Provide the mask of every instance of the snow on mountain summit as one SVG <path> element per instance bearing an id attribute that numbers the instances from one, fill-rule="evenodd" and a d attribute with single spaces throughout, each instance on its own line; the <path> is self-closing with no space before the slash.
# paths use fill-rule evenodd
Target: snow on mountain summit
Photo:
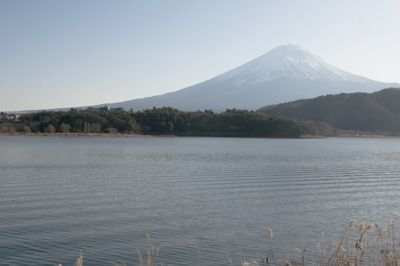
<path id="1" fill-rule="evenodd" d="M 255 59 L 236 68 L 203 82 L 172 92 L 161 95 L 111 104 L 107 105 L 111 107 L 123 107 L 127 109 L 141 110 L 156 107 L 170 106 L 185 111 L 192 111 L 210 109 L 219 112 L 231 108 L 251 110 L 256 110 L 262 106 L 331 94 L 358 92 L 371 92 L 390 87 L 399 87 L 399 84 L 385 83 L 376 81 L 349 73 L 327 63 L 319 57 L 296 45 L 282 45 Z"/>
<path id="2" fill-rule="evenodd" d="M 320 57 L 312 54 L 300 46 L 299 45 L 282 45 L 255 59 L 245 64 L 223 74 L 217 77 L 218 81 L 233 79 L 239 84 L 247 83 L 254 84 L 277 78 L 288 77 L 298 79 L 310 79 L 308 80 L 324 79 L 340 81 L 353 81 L 362 82 L 366 80 L 364 77 L 358 76 L 344 71 L 334 66 L 327 63 Z"/>

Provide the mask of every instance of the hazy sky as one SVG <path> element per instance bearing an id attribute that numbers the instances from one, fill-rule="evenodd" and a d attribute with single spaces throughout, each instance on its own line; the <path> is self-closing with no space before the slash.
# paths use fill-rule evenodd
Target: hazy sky
<path id="1" fill-rule="evenodd" d="M 192 0 L 148 0 L 144 1 L 118 0 L 0 0 L 0 111 L 6 111 L 91 105 L 135 99 L 178 90 L 216 76 L 257 57 L 280 45 L 292 43 L 299 45 L 323 58 L 329 63 L 349 72 L 384 82 L 400 82 L 400 1 L 344 0 L 274 0 Z"/>

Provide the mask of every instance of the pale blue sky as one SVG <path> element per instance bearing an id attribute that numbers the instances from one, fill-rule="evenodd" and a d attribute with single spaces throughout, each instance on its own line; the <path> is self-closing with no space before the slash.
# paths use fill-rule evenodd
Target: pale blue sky
<path id="1" fill-rule="evenodd" d="M 317 0 L 240 0 L 148 0 L 144 1 L 112 0 L 0 0 L 0 111 L 7 111 L 80 106 L 122 101 L 161 94 L 182 89 L 218 75 L 257 57 L 280 45 L 292 43 L 299 45 L 323 58 L 329 63 L 352 73 L 387 82 L 400 82 L 400 1 L 340 0 L 325 1 Z"/>

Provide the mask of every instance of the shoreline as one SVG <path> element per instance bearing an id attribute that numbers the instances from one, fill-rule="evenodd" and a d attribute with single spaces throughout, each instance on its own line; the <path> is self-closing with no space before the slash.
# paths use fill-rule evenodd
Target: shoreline
<path id="1" fill-rule="evenodd" d="M 139 134 L 117 133 L 69 133 L 71 132 L 65 133 L 24 133 L 20 132 L 10 133 L 6 133 L 2 132 L 4 133 L 0 133 L 0 136 L 26 136 L 49 137 L 119 137 L 138 138 L 161 137 L 178 137 L 181 135 L 159 135 Z M 317 139 L 338 138 L 399 138 L 400 136 L 395 136 L 375 134 L 340 134 L 333 136 L 311 135 L 307 135 L 301 136 L 294 139 Z M 190 135 L 185 135 L 185 137 L 190 137 Z M 198 137 L 198 135 L 193 135 L 193 137 Z M 223 135 L 218 137 L 224 137 Z M 244 138 L 249 138 L 248 136 Z M 260 138 L 259 136 L 255 138 Z"/>
<path id="2" fill-rule="evenodd" d="M 300 139 L 318 139 L 337 138 L 399 138 L 400 136 L 383 135 L 377 134 L 355 134 L 357 135 L 351 134 L 338 134 L 340 135 L 328 136 L 315 135 L 317 136 L 310 135 L 305 135 L 300 137 Z"/>
<path id="3" fill-rule="evenodd" d="M 135 134 L 115 133 L 23 133 L 17 132 L 15 133 L 0 133 L 0 136 L 25 136 L 56 137 L 152 137 L 154 136 L 147 135 Z"/>

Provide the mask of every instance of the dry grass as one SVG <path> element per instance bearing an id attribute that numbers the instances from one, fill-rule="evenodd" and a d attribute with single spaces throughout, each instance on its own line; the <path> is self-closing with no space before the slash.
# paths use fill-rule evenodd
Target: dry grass
<path id="1" fill-rule="evenodd" d="M 394 221 L 390 219 L 389 226 L 382 231 L 377 224 L 367 224 L 364 222 L 359 223 L 358 230 L 353 229 L 357 221 L 351 221 L 350 223 L 345 229 L 340 241 L 330 253 L 328 248 L 324 250 L 322 243 L 319 245 L 318 254 L 314 260 L 313 265 L 394 265 L 398 265 L 399 260 L 399 242 L 395 237 Z"/>
<path id="2" fill-rule="evenodd" d="M 242 266 L 271 266 L 275 265 L 296 266 L 304 265 L 321 266 L 374 266 L 378 265 L 395 266 L 399 266 L 400 250 L 400 241 L 396 239 L 396 235 L 393 218 L 385 229 L 380 229 L 377 224 L 369 224 L 362 222 L 357 224 L 357 220 L 353 220 L 345 227 L 337 245 L 327 240 L 324 233 L 314 249 L 309 251 L 307 246 L 303 249 L 297 249 L 298 259 L 282 263 L 273 255 L 272 251 L 274 236 L 272 229 L 268 228 L 268 233 L 270 241 L 270 250 L 266 257 L 261 257 L 259 261 L 254 260 L 241 262 Z M 158 262 L 158 249 L 151 242 L 150 236 L 147 233 L 148 243 L 147 257 L 145 259 L 138 248 L 137 250 L 140 266 L 162 266 L 163 262 Z M 195 241 L 190 241 L 197 251 L 200 260 L 200 264 L 203 264 L 201 251 L 199 246 Z M 83 258 L 81 253 L 75 264 L 78 266 L 83 266 Z M 109 263 L 115 266 L 128 266 L 122 261 Z M 205 237 L 209 242 L 210 246 L 212 246 L 211 238 Z M 232 266 L 232 262 L 230 259 L 227 264 Z"/>
<path id="3" fill-rule="evenodd" d="M 306 246 L 303 250 L 297 249 L 299 259 L 284 263 L 276 262 L 271 250 L 267 258 L 262 258 L 259 262 L 255 261 L 242 263 L 245 265 L 298 265 L 327 266 L 354 266 L 381 265 L 390 266 L 399 265 L 400 252 L 399 251 L 400 241 L 396 239 L 396 235 L 393 218 L 389 223 L 387 227 L 382 230 L 375 224 L 368 224 L 364 222 L 359 223 L 357 229 L 357 221 L 353 220 L 345 227 L 342 235 L 337 244 L 334 244 L 326 239 L 324 232 L 316 247 L 314 251 L 308 251 Z M 267 229 L 272 243 L 272 238 L 273 234 L 271 229 Z"/>
<path id="4" fill-rule="evenodd" d="M 154 246 L 151 242 L 151 239 L 149 234 L 147 234 L 148 243 L 147 258 L 144 260 L 143 256 L 140 251 L 141 250 L 137 249 L 138 256 L 139 258 L 139 262 L 140 266 L 159 266 L 157 265 L 163 266 L 163 262 L 158 262 L 158 259 L 159 249 Z M 127 266 L 124 261 L 120 261 L 120 263 L 112 262 L 109 263 L 115 266 Z"/>
<path id="5" fill-rule="evenodd" d="M 314 251 L 307 250 L 308 246 L 302 250 L 297 248 L 298 259 L 287 262 L 282 262 L 272 254 L 272 244 L 274 235 L 272 229 L 268 228 L 268 232 L 270 240 L 270 250 L 266 256 L 257 261 L 253 260 L 242 262 L 242 266 L 258 266 L 281 265 L 290 266 L 294 265 L 298 266 L 302 265 L 323 266 L 374 266 L 378 265 L 395 266 L 399 266 L 400 250 L 400 241 L 396 238 L 396 234 L 393 219 L 389 221 L 388 226 L 382 230 L 375 224 L 368 224 L 364 222 L 357 224 L 357 220 L 352 220 L 345 228 L 337 244 L 334 244 L 326 239 L 324 232 Z"/>

